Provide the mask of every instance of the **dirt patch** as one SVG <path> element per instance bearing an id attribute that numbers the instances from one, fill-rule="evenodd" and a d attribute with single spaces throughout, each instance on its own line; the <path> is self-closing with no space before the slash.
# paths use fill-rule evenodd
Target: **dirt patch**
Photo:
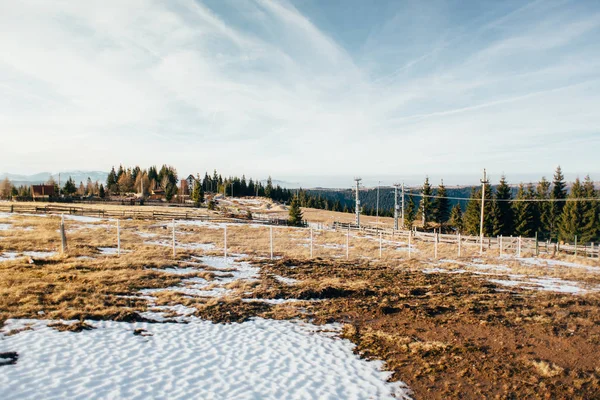
<path id="1" fill-rule="evenodd" d="M 230 314 L 241 320 L 248 316 L 304 318 L 316 323 L 344 322 L 343 336 L 357 344 L 356 352 L 369 359 L 382 359 L 393 373 L 392 380 L 403 380 L 414 390 L 416 398 L 444 399 L 449 398 L 561 398 L 584 399 L 600 397 L 600 369 L 591 354 L 597 354 L 600 349 L 600 296 L 594 294 L 579 296 L 529 291 L 516 288 L 508 290 L 472 274 L 423 274 L 417 261 L 392 264 L 294 260 L 256 261 L 261 267 L 261 282 L 246 297 L 274 299 L 302 298 L 303 294 L 324 300 L 316 302 L 289 303 L 278 314 L 279 306 L 268 309 L 247 309 L 247 302 L 215 303 L 211 309 L 212 320 L 218 321 Z M 273 279 L 273 274 L 298 280 L 295 285 L 290 286 Z"/>
<path id="2" fill-rule="evenodd" d="M 18 357 L 19 357 L 17 352 L 2 352 L 4 353 L 0 353 L 0 366 L 13 365 L 17 363 Z"/>
<path id="3" fill-rule="evenodd" d="M 58 331 L 63 332 L 81 332 L 85 330 L 89 330 L 96 329 L 95 327 L 82 321 L 81 321 L 70 324 L 58 323 L 52 323 L 47 326 L 50 327 Z"/>

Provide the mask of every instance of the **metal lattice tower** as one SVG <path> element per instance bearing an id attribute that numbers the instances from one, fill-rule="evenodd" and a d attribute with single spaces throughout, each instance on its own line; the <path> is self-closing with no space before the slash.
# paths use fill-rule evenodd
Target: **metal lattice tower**
<path id="1" fill-rule="evenodd" d="M 360 226 L 360 202 L 359 193 L 360 181 L 363 180 L 359 177 L 355 177 L 354 179 L 356 182 L 356 195 L 355 204 L 356 220 L 356 224 L 359 228 Z"/>

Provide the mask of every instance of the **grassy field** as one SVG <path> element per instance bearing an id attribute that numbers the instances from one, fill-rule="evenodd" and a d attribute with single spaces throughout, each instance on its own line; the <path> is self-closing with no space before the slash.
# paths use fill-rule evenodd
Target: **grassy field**
<path id="1" fill-rule="evenodd" d="M 463 257 L 457 259 L 455 246 L 441 244 L 435 260 L 431 243 L 416 242 L 409 258 L 406 243 L 385 236 L 381 259 L 379 255 L 379 237 L 350 236 L 349 260 L 346 260 L 346 232 L 313 231 L 313 260 L 310 256 L 310 229 L 274 227 L 274 260 L 270 260 L 270 230 L 268 226 L 227 224 L 228 254 L 245 258 L 259 273 L 251 279 L 237 279 L 236 263 L 230 261 L 225 268 L 216 269 L 198 259 L 198 255 L 223 258 L 224 224 L 182 221 L 176 224 L 176 256 L 172 252 L 172 227 L 168 221 L 120 220 L 122 256 L 116 256 L 116 221 L 90 218 L 65 217 L 69 251 L 60 255 L 59 216 L 4 215 L 0 219 L 0 324 L 8 318 L 30 318 L 80 321 L 79 325 L 59 324 L 54 329 L 78 331 L 85 329 L 84 320 L 144 321 L 144 313 L 158 307 L 190 306 L 196 316 L 221 323 L 242 322 L 252 317 L 308 320 L 316 323 L 337 322 L 344 324 L 343 336 L 353 341 L 362 357 L 384 360 L 396 379 L 407 382 L 418 398 L 598 398 L 600 394 L 600 370 L 593 355 L 600 351 L 600 267 L 596 260 L 569 257 L 555 260 L 503 258 L 491 253 L 480 260 L 477 248 L 463 249 Z M 563 293 L 494 283 L 494 281 L 527 280 L 550 280 L 555 287 L 576 287 L 579 294 Z M 222 290 L 221 296 L 188 294 L 198 280 L 204 282 L 203 290 Z M 153 288 L 152 300 L 141 292 Z"/>

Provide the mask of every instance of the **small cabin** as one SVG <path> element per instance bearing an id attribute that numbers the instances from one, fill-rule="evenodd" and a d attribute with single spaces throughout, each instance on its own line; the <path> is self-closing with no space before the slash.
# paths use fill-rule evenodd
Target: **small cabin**
<path id="1" fill-rule="evenodd" d="M 31 188 L 31 193 L 33 198 L 36 199 L 49 199 L 50 197 L 54 197 L 56 194 L 54 185 L 32 185 Z"/>

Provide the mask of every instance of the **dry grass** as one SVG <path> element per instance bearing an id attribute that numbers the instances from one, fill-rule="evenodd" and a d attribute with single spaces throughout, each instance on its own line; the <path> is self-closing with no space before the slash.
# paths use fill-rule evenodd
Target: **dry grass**
<path id="1" fill-rule="evenodd" d="M 543 360 L 537 361 L 534 360 L 529 362 L 534 368 L 537 373 L 541 376 L 547 378 L 556 377 L 564 373 L 564 368 L 552 363 Z"/>

